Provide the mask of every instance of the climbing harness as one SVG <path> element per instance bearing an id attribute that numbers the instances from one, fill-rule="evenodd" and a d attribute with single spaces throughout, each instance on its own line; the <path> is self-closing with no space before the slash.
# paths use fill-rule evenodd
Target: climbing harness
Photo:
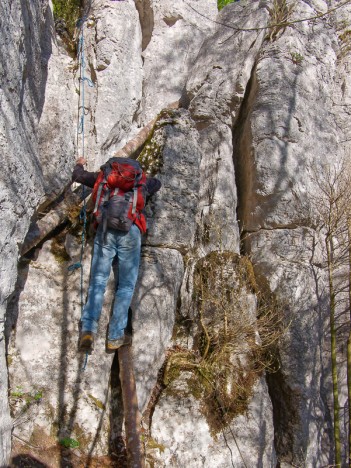
<path id="1" fill-rule="evenodd" d="M 77 149 L 79 145 L 79 138 L 81 135 L 81 152 L 83 159 L 85 155 L 85 144 L 84 119 L 88 112 L 85 107 L 85 83 L 86 81 L 90 88 L 94 86 L 93 81 L 85 76 L 85 70 L 86 66 L 84 52 L 84 24 L 88 17 L 85 16 L 77 21 L 77 27 L 80 28 L 80 38 L 79 38 L 77 55 L 80 66 L 79 89 L 80 102 L 78 108 L 77 142 Z M 79 262 L 73 264 L 68 267 L 68 271 L 74 271 L 80 267 L 80 292 L 81 316 L 82 316 L 84 304 L 84 287 L 83 283 L 84 277 L 83 260 L 86 238 L 87 215 L 85 187 L 82 184 L 82 193 L 83 205 L 79 217 L 82 223 L 81 246 Z M 86 367 L 88 358 L 88 352 L 86 352 L 85 359 L 82 369 L 84 371 Z"/>

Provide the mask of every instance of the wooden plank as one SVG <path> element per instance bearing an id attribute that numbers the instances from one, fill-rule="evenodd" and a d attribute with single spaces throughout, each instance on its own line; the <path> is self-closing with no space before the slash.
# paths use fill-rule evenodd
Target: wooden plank
<path id="1" fill-rule="evenodd" d="M 131 468 L 145 468 L 144 458 L 143 447 L 141 441 L 141 416 L 138 405 L 135 380 L 133 366 L 132 347 L 128 345 L 119 348 L 118 355 L 120 370 L 120 378 L 125 419 L 126 449 L 127 447 L 128 467 Z"/>

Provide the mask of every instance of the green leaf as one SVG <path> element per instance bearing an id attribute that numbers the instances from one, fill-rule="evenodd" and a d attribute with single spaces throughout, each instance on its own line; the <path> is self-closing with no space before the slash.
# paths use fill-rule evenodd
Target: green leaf
<path id="1" fill-rule="evenodd" d="M 64 446 L 66 448 L 75 448 L 79 447 L 79 442 L 72 438 L 66 437 L 64 438 L 59 440 L 60 445 Z"/>
<path id="2" fill-rule="evenodd" d="M 225 6 L 229 4 L 234 2 L 235 1 L 239 1 L 237 0 L 218 0 L 218 10 L 221 10 Z"/>

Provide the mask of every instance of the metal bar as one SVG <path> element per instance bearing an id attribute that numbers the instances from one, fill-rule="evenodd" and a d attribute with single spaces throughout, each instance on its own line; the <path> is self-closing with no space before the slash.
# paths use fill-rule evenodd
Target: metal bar
<path id="1" fill-rule="evenodd" d="M 128 468 L 144 468 L 144 457 L 140 434 L 141 432 L 141 416 L 138 405 L 135 381 L 133 368 L 132 347 L 127 345 L 125 345 L 118 349 L 118 355 L 120 370 L 120 378 L 125 419 L 125 424 L 126 444 L 128 463 Z"/>

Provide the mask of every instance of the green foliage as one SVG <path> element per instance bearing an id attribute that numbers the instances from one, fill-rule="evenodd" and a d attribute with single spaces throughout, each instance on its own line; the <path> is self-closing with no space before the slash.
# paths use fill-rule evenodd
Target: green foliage
<path id="1" fill-rule="evenodd" d="M 225 6 L 229 4 L 234 2 L 235 1 L 239 1 L 237 0 L 218 0 L 218 10 L 221 10 Z"/>
<path id="2" fill-rule="evenodd" d="M 74 439 L 69 437 L 66 437 L 59 440 L 60 445 L 66 448 L 76 448 L 80 445 L 78 441 Z"/>
<path id="3" fill-rule="evenodd" d="M 31 403 L 37 402 L 41 400 L 43 396 L 43 391 L 41 390 L 35 390 L 31 392 L 25 392 L 21 386 L 16 386 L 16 389 L 11 392 L 10 395 L 10 399 L 13 401 L 17 402 L 24 401 L 28 404 L 33 404 Z"/>
<path id="4" fill-rule="evenodd" d="M 73 37 L 77 21 L 81 15 L 82 0 L 53 0 L 53 9 L 54 17 L 55 21 L 59 19 L 64 20 L 68 33 L 71 38 Z"/>
<path id="5" fill-rule="evenodd" d="M 11 392 L 11 397 L 17 398 L 21 398 L 24 394 L 23 390 L 21 386 L 16 386 L 16 390 L 15 390 Z"/>
<path id="6" fill-rule="evenodd" d="M 21 417 L 35 404 L 37 405 L 41 403 L 43 396 L 43 391 L 41 390 L 24 391 L 21 385 L 19 385 L 9 393 L 9 402 L 12 416 L 15 420 Z"/>
<path id="7" fill-rule="evenodd" d="M 304 59 L 304 57 L 299 53 L 295 52 L 291 52 L 291 58 L 292 60 L 295 65 L 300 64 L 301 64 Z"/>
<path id="8" fill-rule="evenodd" d="M 93 402 L 96 406 L 98 408 L 104 411 L 106 410 L 106 409 L 105 405 L 100 401 L 102 400 L 97 399 L 97 398 L 90 394 L 88 394 L 88 396 Z"/>
<path id="9" fill-rule="evenodd" d="M 43 396 L 43 392 L 41 391 L 36 391 L 33 397 L 35 401 L 39 401 L 41 400 Z"/>

